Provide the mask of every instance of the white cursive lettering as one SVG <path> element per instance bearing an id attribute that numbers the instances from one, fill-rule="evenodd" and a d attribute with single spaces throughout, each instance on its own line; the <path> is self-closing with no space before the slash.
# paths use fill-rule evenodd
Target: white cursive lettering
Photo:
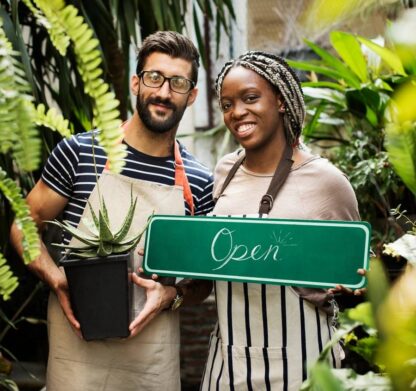
<path id="1" fill-rule="evenodd" d="M 241 244 L 235 244 L 233 238 L 233 231 L 227 228 L 222 228 L 214 237 L 211 246 L 211 256 L 215 262 L 222 263 L 217 267 L 212 270 L 218 270 L 224 267 L 231 261 L 235 261 L 239 262 L 244 261 L 265 261 L 269 260 L 274 261 L 279 261 L 279 251 L 280 247 L 279 244 L 271 244 L 265 247 L 259 244 L 256 245 L 250 249 L 247 245 Z M 224 255 L 220 253 L 224 251 Z"/>

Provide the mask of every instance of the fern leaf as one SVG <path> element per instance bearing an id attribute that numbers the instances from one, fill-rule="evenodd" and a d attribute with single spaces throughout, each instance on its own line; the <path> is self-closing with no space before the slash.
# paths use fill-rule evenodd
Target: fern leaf
<path id="1" fill-rule="evenodd" d="M 23 234 L 22 244 L 23 248 L 23 259 L 26 264 L 29 263 L 35 259 L 40 255 L 40 244 L 38 232 L 36 225 L 30 216 L 29 208 L 21 193 L 20 189 L 15 182 L 10 179 L 0 166 L 0 190 L 8 200 L 15 215 L 15 222 Z"/>
<path id="2" fill-rule="evenodd" d="M 43 3 L 35 0 L 34 3 L 40 8 L 42 12 L 41 12 L 35 8 L 30 0 L 23 0 L 28 7 L 34 14 L 36 18 L 48 31 L 51 40 L 53 44 L 61 55 L 64 56 L 70 43 L 70 39 L 65 32 L 65 29 L 59 24 L 58 19 L 50 7 L 46 7 L 46 9 L 42 9 L 38 3 Z M 54 3 L 55 7 L 59 7 L 60 8 L 65 6 L 65 3 L 62 1 L 49 1 L 49 3 Z"/>
<path id="3" fill-rule="evenodd" d="M 72 131 L 69 126 L 69 121 L 67 120 L 53 108 L 51 108 L 46 112 L 45 104 L 39 104 L 36 109 L 36 124 L 38 125 L 47 127 L 59 133 L 64 137 L 68 138 L 72 135 Z"/>
<path id="4" fill-rule="evenodd" d="M 33 171 L 38 167 L 40 160 L 40 142 L 36 128 L 34 123 L 35 113 L 32 102 L 32 97 L 27 93 L 30 89 L 21 65 L 16 58 L 17 53 L 13 51 L 10 43 L 7 39 L 2 26 L 2 22 L 0 19 L 0 131 L 0 151 L 5 154 L 11 150 L 15 159 L 20 169 L 27 171 Z"/>
<path id="5" fill-rule="evenodd" d="M 0 252 L 0 296 L 2 296 L 3 300 L 8 300 L 10 297 L 12 292 L 18 287 L 19 283 L 17 277 L 10 271 L 10 267 L 6 264 L 6 260 Z"/>
<path id="6" fill-rule="evenodd" d="M 69 38 L 72 43 L 79 73 L 84 83 L 84 90 L 93 100 L 94 125 L 100 130 L 97 137 L 100 144 L 104 149 L 110 164 L 110 169 L 115 172 L 120 172 L 124 164 L 123 159 L 126 155 L 126 146 L 120 142 L 123 136 L 120 128 L 121 124 L 119 112 L 117 108 L 119 104 L 109 87 L 101 77 L 103 72 L 101 68 L 102 60 L 100 53 L 97 49 L 100 42 L 95 38 L 93 32 L 78 13 L 77 9 L 71 5 L 65 6 L 64 2 L 59 0 L 33 0 L 41 12 L 47 19 L 50 24 L 48 30 L 53 36 L 52 43 L 59 49 L 64 47 L 56 45 L 63 45 L 63 36 Z M 40 20 L 38 13 L 34 14 Z"/>

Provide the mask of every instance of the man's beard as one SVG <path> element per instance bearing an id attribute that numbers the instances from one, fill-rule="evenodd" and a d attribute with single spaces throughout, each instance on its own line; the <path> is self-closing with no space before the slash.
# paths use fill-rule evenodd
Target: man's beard
<path id="1" fill-rule="evenodd" d="M 179 107 L 174 104 L 169 100 L 165 100 L 158 98 L 153 98 L 149 97 L 146 101 L 140 94 L 137 98 L 136 108 L 138 112 L 139 116 L 141 120 L 148 130 L 157 133 L 161 134 L 169 131 L 177 126 L 182 118 L 185 110 L 187 106 L 186 103 L 183 106 Z M 156 119 L 152 114 L 149 109 L 149 104 L 161 104 L 173 111 L 169 114 L 167 113 L 165 117 L 161 119 Z"/>

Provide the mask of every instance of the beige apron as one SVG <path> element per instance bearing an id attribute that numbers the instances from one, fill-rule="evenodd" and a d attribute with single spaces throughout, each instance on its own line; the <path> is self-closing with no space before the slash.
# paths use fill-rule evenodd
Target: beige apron
<path id="1" fill-rule="evenodd" d="M 179 316 L 177 312 L 165 311 L 161 313 L 138 335 L 130 339 L 112 339 L 101 341 L 84 341 L 77 336 L 66 319 L 55 294 L 51 293 L 48 308 L 48 321 L 49 353 L 47 375 L 47 391 L 84 391 L 153 390 L 180 391 L 180 355 Z M 112 226 L 119 227 L 125 216 L 130 202 L 131 186 L 133 186 L 133 196 L 139 196 L 131 230 L 135 231 L 143 227 L 151 213 L 184 215 L 184 195 L 182 186 L 168 186 L 118 175 L 105 170 L 98 180 L 100 191 L 105 200 Z M 134 285 L 133 301 L 135 317 L 143 307 L 145 300 L 145 290 Z M 97 185 L 88 199 L 95 211 L 99 207 Z M 137 269 L 142 260 L 136 252 L 134 262 Z M 90 215 L 89 207 L 86 207 L 82 217 Z M 143 238 L 138 247 L 142 247 Z"/>

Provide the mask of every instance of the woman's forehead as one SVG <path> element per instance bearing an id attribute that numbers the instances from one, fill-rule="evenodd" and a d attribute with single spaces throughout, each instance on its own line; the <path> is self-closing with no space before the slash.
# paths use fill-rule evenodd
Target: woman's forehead
<path id="1" fill-rule="evenodd" d="M 250 69 L 246 68 L 242 66 L 238 66 L 230 69 L 225 76 L 222 84 L 221 97 L 230 93 L 230 92 L 237 91 L 244 89 L 256 88 L 261 89 L 267 88 L 271 88 L 270 83 L 264 78 L 254 71 Z"/>

